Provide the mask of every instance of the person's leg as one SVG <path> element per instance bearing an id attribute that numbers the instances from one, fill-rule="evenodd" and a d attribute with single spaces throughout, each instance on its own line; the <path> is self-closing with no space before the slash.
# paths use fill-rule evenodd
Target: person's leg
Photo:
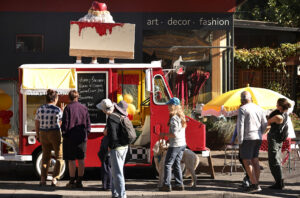
<path id="1" fill-rule="evenodd" d="M 245 171 L 246 171 L 246 169 L 244 165 L 243 161 L 240 156 L 240 152 L 239 150 L 238 157 L 239 161 Z M 249 177 L 247 173 L 248 172 L 245 172 L 245 176 L 249 181 Z"/>
<path id="2" fill-rule="evenodd" d="M 83 177 L 85 168 L 85 164 L 84 159 L 80 159 L 79 161 L 78 159 L 78 177 Z"/>
<path id="3" fill-rule="evenodd" d="M 260 170 L 259 159 L 257 158 L 253 158 L 251 161 L 252 166 L 253 164 L 253 168 L 254 174 L 258 185 L 260 176 Z"/>
<path id="4" fill-rule="evenodd" d="M 253 155 L 251 161 L 251 162 L 253 166 L 255 175 L 257 182 L 257 184 L 259 184 L 260 174 L 260 170 L 259 157 L 258 159 L 259 155 L 259 151 L 261 144 L 262 141 L 260 140 L 254 140 L 253 151 Z"/>
<path id="5" fill-rule="evenodd" d="M 42 146 L 42 158 L 41 175 L 41 184 L 46 182 L 50 162 L 51 154 L 51 144 L 49 143 L 48 136 L 47 132 L 43 131 L 41 131 L 40 134 L 40 139 Z"/>
<path id="6" fill-rule="evenodd" d="M 176 158 L 177 154 L 179 149 L 175 147 L 169 147 L 167 151 L 166 158 L 165 158 L 164 175 L 164 186 L 172 187 L 171 186 L 171 175 L 172 167 Z"/>
<path id="7" fill-rule="evenodd" d="M 107 156 L 102 163 L 101 169 L 102 179 L 103 190 L 111 189 L 111 169 L 110 158 L 111 157 Z"/>
<path id="8" fill-rule="evenodd" d="M 62 146 L 62 139 L 60 131 L 51 131 L 49 134 L 49 141 L 51 142 L 53 149 L 55 153 L 55 157 L 56 161 L 53 173 L 53 181 L 55 185 L 56 183 L 56 181 L 59 177 L 59 175 L 61 171 L 61 169 L 64 163 L 63 159 Z"/>
<path id="9" fill-rule="evenodd" d="M 122 197 L 120 198 L 126 197 L 125 185 L 125 181 L 123 173 L 124 164 L 128 148 L 124 148 L 126 149 L 121 149 L 117 150 L 115 149 L 111 150 L 110 154 L 111 160 L 111 166 L 113 182 L 112 190 L 113 196 Z"/>
<path id="10" fill-rule="evenodd" d="M 80 188 L 83 187 L 82 182 L 83 177 L 85 168 L 85 164 L 84 162 L 86 150 L 86 141 L 83 142 L 76 146 L 76 155 L 75 159 L 76 158 L 78 162 L 78 176 L 76 182 L 76 187 Z"/>
<path id="11" fill-rule="evenodd" d="M 180 146 L 180 150 L 178 150 L 178 153 L 175 159 L 173 166 L 174 175 L 175 179 L 175 186 L 183 187 L 183 182 L 181 166 L 181 162 L 183 155 L 183 151 L 184 153 L 185 146 L 181 147 Z"/>
<path id="12" fill-rule="evenodd" d="M 268 135 L 268 156 L 269 166 L 272 174 L 275 180 L 275 184 L 273 185 L 274 189 L 276 186 L 279 189 L 283 187 L 282 182 L 282 173 L 280 152 L 281 152 L 282 143 L 277 143 L 275 139 L 271 136 L 269 137 Z"/>
<path id="13" fill-rule="evenodd" d="M 243 162 L 247 173 L 250 179 L 250 182 L 253 184 L 257 184 L 257 182 L 253 166 L 251 162 L 251 160 L 247 159 L 243 159 Z"/>
<path id="14" fill-rule="evenodd" d="M 76 168 L 76 161 L 74 160 L 70 160 L 68 161 L 69 169 L 69 176 L 73 178 L 75 178 Z"/>
<path id="15" fill-rule="evenodd" d="M 78 161 L 78 171 L 77 169 L 78 176 L 76 180 L 76 186 L 77 188 L 81 188 L 83 187 L 82 182 L 84 173 L 85 167 L 84 159 L 80 159 L 76 161 Z"/>

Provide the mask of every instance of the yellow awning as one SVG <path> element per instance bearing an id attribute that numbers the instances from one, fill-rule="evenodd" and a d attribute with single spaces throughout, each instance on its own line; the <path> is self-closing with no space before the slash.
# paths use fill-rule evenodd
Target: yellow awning
<path id="1" fill-rule="evenodd" d="M 76 69 L 23 69 L 22 80 L 21 93 L 28 95 L 45 95 L 47 90 L 48 89 L 52 89 L 58 91 L 59 94 L 67 94 L 71 90 L 76 89 L 75 70 Z"/>

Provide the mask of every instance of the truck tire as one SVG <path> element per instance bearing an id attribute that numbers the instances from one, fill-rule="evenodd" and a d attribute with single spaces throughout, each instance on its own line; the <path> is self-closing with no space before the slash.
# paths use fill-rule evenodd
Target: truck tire
<path id="1" fill-rule="evenodd" d="M 35 173 L 39 178 L 41 177 L 41 173 L 42 157 L 42 151 L 40 151 L 35 155 L 33 157 L 33 164 Z M 54 157 L 54 151 L 52 151 L 51 154 L 50 164 L 48 172 L 47 180 L 52 180 L 52 175 L 55 163 L 56 163 L 56 161 Z M 67 171 L 67 166 L 68 168 L 66 161 L 64 161 L 63 165 L 59 174 L 59 179 L 62 179 L 65 175 Z"/>

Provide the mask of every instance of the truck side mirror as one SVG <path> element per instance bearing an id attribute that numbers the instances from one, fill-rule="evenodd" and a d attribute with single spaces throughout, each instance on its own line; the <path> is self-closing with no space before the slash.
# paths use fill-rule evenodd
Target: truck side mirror
<path id="1" fill-rule="evenodd" d="M 149 91 L 150 93 L 151 89 L 151 69 L 146 69 L 145 72 L 145 87 L 146 91 Z"/>

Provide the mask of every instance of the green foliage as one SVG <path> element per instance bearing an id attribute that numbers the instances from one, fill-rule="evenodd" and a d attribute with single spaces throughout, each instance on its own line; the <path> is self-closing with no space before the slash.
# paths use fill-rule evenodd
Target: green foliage
<path id="1" fill-rule="evenodd" d="M 298 27 L 300 26 L 300 4 L 299 0 L 249 0 L 238 8 L 235 17 L 239 19 L 254 20 L 266 21 L 271 22 L 275 22 L 283 26 Z"/>
<path id="2" fill-rule="evenodd" d="M 252 69 L 258 68 L 262 66 L 272 67 L 273 68 L 275 72 L 282 72 L 287 73 L 285 69 L 286 64 L 285 60 L 289 57 L 297 55 L 296 54 L 296 52 L 297 44 L 283 43 L 279 48 L 275 48 L 273 49 L 268 47 L 247 49 L 236 49 L 235 52 L 234 59 L 235 57 L 235 62 L 243 68 Z"/>
<path id="3" fill-rule="evenodd" d="M 229 143 L 232 137 L 235 128 L 236 122 L 235 120 L 226 120 L 222 119 L 220 120 L 213 116 L 209 117 L 208 116 L 206 122 L 202 122 L 206 125 L 206 142 L 207 146 L 211 149 L 219 149 L 223 148 L 226 143 Z"/>
<path id="4" fill-rule="evenodd" d="M 269 89 L 270 89 L 281 94 L 286 96 L 288 97 L 292 96 L 290 94 L 290 92 L 286 86 L 286 83 L 281 83 L 274 81 L 271 82 L 270 81 L 266 88 Z"/>
<path id="5" fill-rule="evenodd" d="M 300 129 L 300 119 L 297 114 L 294 113 L 290 114 L 290 115 L 293 125 L 294 129 L 299 131 Z"/>

